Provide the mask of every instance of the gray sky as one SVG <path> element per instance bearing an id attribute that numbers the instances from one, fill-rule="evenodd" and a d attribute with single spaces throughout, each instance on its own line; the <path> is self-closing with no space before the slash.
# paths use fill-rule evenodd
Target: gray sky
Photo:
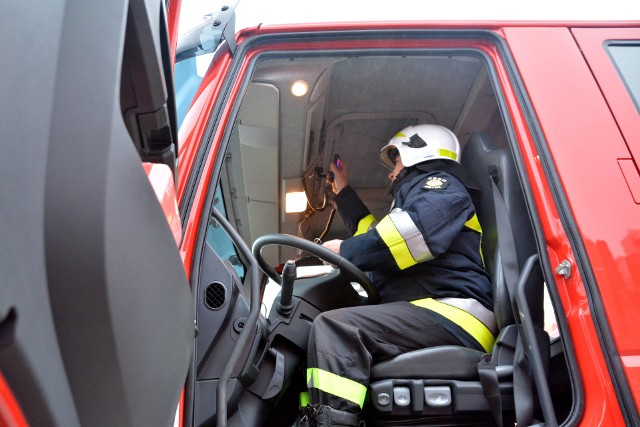
<path id="1" fill-rule="evenodd" d="M 312 1 L 294 0 L 269 1 L 265 0 L 241 0 L 237 9 L 236 28 L 255 26 L 261 23 L 266 24 L 310 22 L 353 21 L 444 20 L 558 20 L 562 21 L 589 20 L 633 20 L 640 21 L 640 1 L 634 0 L 538 0 L 531 2 L 508 0 L 443 0 L 439 1 L 429 0 L 390 1 L 368 0 L 316 0 Z M 220 5 L 232 3 L 236 0 L 230 0 L 225 2 L 208 0 L 183 0 L 184 9 L 181 14 L 180 34 L 199 23 L 202 15 L 218 9 Z"/>

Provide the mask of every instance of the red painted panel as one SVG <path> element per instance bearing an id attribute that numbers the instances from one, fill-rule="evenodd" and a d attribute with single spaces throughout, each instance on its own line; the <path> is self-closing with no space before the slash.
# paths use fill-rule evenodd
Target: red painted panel
<path id="1" fill-rule="evenodd" d="M 170 52 L 170 56 L 172 63 L 172 70 L 174 64 L 178 37 L 180 13 L 182 0 L 170 0 L 167 11 L 167 19 L 169 42 Z"/>
<path id="2" fill-rule="evenodd" d="M 568 29 L 513 28 L 504 30 L 508 42 L 541 126 L 572 212 L 586 248 L 593 273 L 603 301 L 608 321 L 620 354 L 630 356 L 640 354 L 640 337 L 636 332 L 640 312 L 628 309 L 630 303 L 634 305 L 640 300 L 640 288 L 635 285 L 636 278 L 640 276 L 640 208 L 632 198 L 618 164 L 618 159 L 629 158 L 630 154 L 607 105 Z M 600 404 L 601 399 L 608 399 L 607 394 L 599 391 L 608 380 L 592 324 L 589 320 L 591 315 L 583 283 L 575 276 L 568 280 L 557 279 L 560 293 L 565 295 L 564 302 L 585 385 L 587 407 Z M 619 425 L 622 421 L 611 417 L 609 411 L 604 412 L 602 422 Z M 633 389 L 638 388 L 637 375 L 627 370 L 628 379 Z M 560 260 L 566 258 L 562 250 L 558 250 Z"/>
<path id="3" fill-rule="evenodd" d="M 537 29 L 519 27 L 503 29 L 542 127 L 580 229 L 584 234 L 591 261 L 599 283 L 618 281 L 623 286 L 632 283 L 630 275 L 640 272 L 614 268 L 610 271 L 612 259 L 628 253 L 620 242 L 627 234 L 630 216 L 622 212 L 632 201 L 617 163 L 618 158 L 628 158 L 629 154 L 601 96 L 568 30 L 558 27 Z M 260 45 L 259 50 L 295 50 L 355 48 L 441 48 L 463 47 L 480 49 L 493 59 L 507 103 L 508 112 L 514 125 L 546 238 L 551 262 L 558 263 L 564 259 L 576 262 L 564 230 L 528 127 L 529 123 L 518 103 L 507 72 L 500 62 L 496 49 L 487 42 L 464 40 L 413 40 L 401 39 L 374 42 L 357 40 L 301 43 L 291 42 L 275 45 Z M 570 279 L 557 281 L 576 350 L 584 387 L 585 401 L 582 423 L 590 425 L 622 425 L 623 421 L 602 353 L 580 275 L 576 270 Z M 182 128 L 179 197 L 184 197 L 185 176 L 192 170 L 196 148 L 206 137 L 208 121 L 231 59 L 226 55 L 212 67 Z M 244 76 L 249 62 L 259 51 L 255 50 L 244 59 L 238 77 L 229 92 L 228 99 L 220 114 L 218 126 L 213 131 L 212 142 L 191 208 L 181 251 L 186 271 L 190 272 L 198 226 L 221 138 L 240 90 L 239 82 Z M 611 196 L 616 203 L 615 224 L 609 224 L 606 216 Z M 334 27 L 313 26 L 304 29 L 311 31 L 328 31 Z M 600 141 L 607 141 L 606 150 L 591 149 Z M 634 301 L 640 301 L 639 290 L 629 294 Z M 458 28 L 459 24 L 449 26 L 440 23 L 439 28 Z M 625 317 L 618 324 L 633 325 Z M 276 30 L 294 30 L 287 26 Z"/>
<path id="4" fill-rule="evenodd" d="M 609 41 L 640 41 L 640 28 L 574 28 L 572 32 L 584 55 L 598 83 L 608 105 L 612 112 L 633 159 L 619 159 L 619 164 L 635 203 L 638 204 L 640 191 L 640 178 L 637 167 L 640 160 L 640 115 L 611 58 L 607 52 L 606 46 Z M 631 288 L 635 288 L 633 278 L 640 278 L 640 269 L 637 264 L 640 259 L 640 224 L 638 224 L 638 207 L 635 208 L 635 222 L 629 222 L 627 235 L 620 241 L 626 254 L 610 261 L 617 265 L 619 270 L 627 272 L 627 277 L 617 277 L 617 279 L 629 280 L 622 285 L 618 284 L 619 291 L 607 290 L 608 299 L 606 303 L 612 322 L 637 322 L 640 317 L 634 310 L 624 310 L 628 302 L 627 298 L 633 298 L 633 294 L 626 293 Z M 629 380 L 636 404 L 640 407 L 640 341 L 633 331 L 633 323 L 627 323 L 616 328 L 614 335 L 619 346 L 622 362 Z M 635 340 L 628 342 L 630 336 L 635 336 Z M 616 286 L 615 282 L 611 281 L 609 286 Z M 627 312 L 624 316 L 621 312 Z"/>
<path id="5" fill-rule="evenodd" d="M 593 74 L 597 79 L 607 102 L 612 111 L 629 148 L 638 165 L 640 158 L 640 113 L 634 104 L 604 45 L 610 41 L 633 41 L 640 42 L 640 28 L 635 28 L 574 28 L 572 31 L 590 66 Z"/>
<path id="6" fill-rule="evenodd" d="M 0 427 L 26 427 L 28 424 L 18 404 L 4 379 L 3 375 L 0 372 Z"/>
<path id="7" fill-rule="evenodd" d="M 167 165 L 161 164 L 144 162 L 142 165 L 149 180 L 162 209 L 176 243 L 179 246 L 182 234 L 182 229 L 176 198 L 173 173 Z"/>

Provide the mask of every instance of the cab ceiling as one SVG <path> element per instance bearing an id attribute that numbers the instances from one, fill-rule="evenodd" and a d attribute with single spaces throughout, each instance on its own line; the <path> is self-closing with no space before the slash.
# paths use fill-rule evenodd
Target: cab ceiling
<path id="1" fill-rule="evenodd" d="M 322 97 L 326 97 L 323 112 L 327 143 L 319 149 L 324 156 L 325 167 L 334 152 L 338 152 L 353 172 L 358 166 L 348 161 L 358 159 L 359 164 L 377 164 L 378 151 L 396 132 L 408 125 L 420 123 L 436 123 L 454 129 L 460 120 L 460 116 L 473 93 L 472 89 L 480 76 L 485 75 L 482 61 L 472 56 L 431 56 L 320 57 L 275 59 L 264 60 L 257 65 L 252 81 L 273 84 L 280 93 L 280 121 L 279 126 L 281 178 L 299 177 L 306 162 L 301 158 L 305 143 L 309 143 L 308 110 Z M 356 174 L 351 177 L 362 176 L 362 182 L 352 182 L 355 187 L 373 187 L 386 186 L 386 173 L 382 169 L 378 173 Z M 298 98 L 291 95 L 290 86 L 295 80 L 305 80 L 311 85 L 307 97 Z M 321 138 L 315 132 L 315 144 Z"/>

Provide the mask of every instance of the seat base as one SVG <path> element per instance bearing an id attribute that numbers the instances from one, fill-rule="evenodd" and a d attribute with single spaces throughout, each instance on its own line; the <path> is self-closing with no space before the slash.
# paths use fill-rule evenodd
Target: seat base
<path id="1" fill-rule="evenodd" d="M 394 417 L 389 419 L 372 417 L 368 418 L 364 418 L 367 427 L 390 427 L 413 426 L 427 426 L 434 427 L 454 426 L 477 427 L 485 427 L 495 425 L 495 421 L 491 415 L 486 413 L 471 413 L 466 415 L 449 416 L 445 415 L 441 416 L 426 416 L 424 417 L 416 416 L 409 418 Z M 506 413 L 503 419 L 506 425 L 514 425 L 515 419 L 512 413 Z"/>
<path id="2" fill-rule="evenodd" d="M 378 416 L 391 416 L 396 417 L 409 416 L 413 418 L 417 415 L 434 416 L 460 415 L 474 413 L 483 413 L 491 415 L 491 409 L 484 395 L 482 384 L 478 381 L 432 380 L 416 379 L 388 379 L 371 383 L 369 387 L 369 410 Z M 514 410 L 513 385 L 511 381 L 500 382 L 500 393 L 502 397 L 502 408 L 506 411 Z"/>
<path id="3" fill-rule="evenodd" d="M 421 349 L 405 353 L 374 365 L 371 370 L 371 381 L 393 378 L 418 378 L 464 380 L 478 380 L 477 365 L 484 353 L 479 351 L 460 346 L 448 345 Z"/>

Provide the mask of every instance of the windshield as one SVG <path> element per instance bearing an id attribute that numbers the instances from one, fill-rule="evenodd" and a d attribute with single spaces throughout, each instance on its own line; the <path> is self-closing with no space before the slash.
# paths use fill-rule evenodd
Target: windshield
<path id="1" fill-rule="evenodd" d="M 179 34 L 174 72 L 174 83 L 176 94 L 176 106 L 178 122 L 178 127 L 180 127 L 203 78 L 212 61 L 213 53 L 222 40 L 222 33 L 231 20 L 234 16 L 232 12 L 238 1 L 225 2 L 221 1 L 185 0 L 182 4 L 179 25 Z"/>

